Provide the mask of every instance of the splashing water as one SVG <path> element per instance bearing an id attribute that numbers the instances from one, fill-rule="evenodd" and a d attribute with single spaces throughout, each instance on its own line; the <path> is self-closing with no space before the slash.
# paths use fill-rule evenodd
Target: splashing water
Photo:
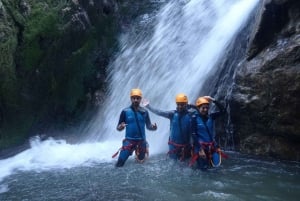
<path id="1" fill-rule="evenodd" d="M 196 92 L 200 89 L 207 75 L 215 65 L 230 42 L 243 25 L 259 0 L 191 0 L 189 1 L 170 1 L 157 13 L 153 34 L 149 36 L 150 32 L 143 32 L 135 39 L 130 34 L 121 36 L 122 49 L 110 66 L 108 93 L 103 107 L 96 118 L 86 128 L 84 132 L 91 137 L 86 143 L 72 145 L 63 140 L 50 139 L 43 141 L 37 139 L 31 140 L 31 148 L 13 157 L 0 161 L 0 182 L 7 176 L 19 171 L 40 171 L 59 168 L 68 168 L 96 163 L 112 163 L 111 155 L 121 146 L 121 141 L 124 137 L 124 132 L 117 132 L 115 128 L 122 109 L 130 105 L 129 93 L 132 88 L 141 88 L 145 97 L 150 100 L 151 105 L 163 109 L 170 110 L 176 108 L 174 99 L 177 93 L 186 93 L 192 103 L 197 96 Z M 167 151 L 167 142 L 169 122 L 150 113 L 152 122 L 158 122 L 158 130 L 154 132 L 147 132 L 147 136 L 150 146 L 150 155 Z M 0 191 L 7 191 L 8 186 L 0 185 Z"/>

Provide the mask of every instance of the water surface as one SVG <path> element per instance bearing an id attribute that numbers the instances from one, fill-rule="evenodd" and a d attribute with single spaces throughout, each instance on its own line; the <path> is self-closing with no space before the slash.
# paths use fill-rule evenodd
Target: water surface
<path id="1" fill-rule="evenodd" d="M 132 156 L 127 162 L 123 168 L 114 168 L 115 161 L 105 162 L 95 162 L 76 167 L 36 171 L 18 171 L 14 174 L 4 179 L 1 185 L 2 191 L 7 191 L 0 194 L 0 200 L 6 201 L 11 200 L 28 200 L 32 201 L 51 200 L 106 200 L 159 201 L 172 200 L 176 201 L 217 200 L 226 200 L 230 201 L 247 200 L 268 200 L 272 201 L 281 200 L 297 200 L 300 195 L 300 187 L 299 183 L 300 179 L 300 164 L 295 162 L 283 162 L 266 159 L 263 160 L 233 152 L 229 152 L 230 159 L 223 160 L 222 168 L 206 171 L 194 170 L 188 167 L 183 163 L 176 163 L 166 158 L 166 154 L 159 154 L 152 156 L 143 164 L 136 163 Z"/>

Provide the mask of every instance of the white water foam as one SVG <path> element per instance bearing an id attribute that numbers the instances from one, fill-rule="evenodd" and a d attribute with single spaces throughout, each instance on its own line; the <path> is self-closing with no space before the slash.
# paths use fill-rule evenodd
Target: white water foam
<path id="1" fill-rule="evenodd" d="M 206 191 L 200 194 L 201 199 L 209 199 L 216 198 L 220 200 L 236 200 L 234 195 L 224 193 L 220 192 L 217 192 L 209 190 L 207 191 Z"/>
<path id="2" fill-rule="evenodd" d="M 31 139 L 31 148 L 20 153 L 13 157 L 4 160 L 0 160 L 0 182 L 6 177 L 12 174 L 17 171 L 35 171 L 39 172 L 54 169 L 66 169 L 79 166 L 88 166 L 93 165 L 99 163 L 113 163 L 117 160 L 111 156 L 116 153 L 121 146 L 121 140 L 111 140 L 108 142 L 99 142 L 75 144 L 69 144 L 64 140 L 56 140 L 52 138 L 46 139 L 48 140 L 41 141 L 39 137 Z M 0 191 L 5 192 L 6 187 L 0 184 Z M 150 157 L 158 153 L 150 150 Z M 127 160 L 134 160 L 134 158 L 132 157 Z"/>
<path id="3" fill-rule="evenodd" d="M 28 170 L 41 171 L 59 168 L 71 168 L 77 166 L 89 165 L 94 163 L 112 162 L 112 155 L 117 149 L 120 145 L 120 141 L 111 141 L 108 143 L 94 142 L 96 143 L 86 143 L 71 145 L 72 144 L 67 144 L 65 140 L 55 140 L 51 138 L 44 141 L 42 141 L 38 138 L 31 140 L 31 148 L 20 153 L 13 157 L 4 160 L 0 160 L 0 181 L 6 176 L 11 175 L 15 170 L 28 171 Z"/>

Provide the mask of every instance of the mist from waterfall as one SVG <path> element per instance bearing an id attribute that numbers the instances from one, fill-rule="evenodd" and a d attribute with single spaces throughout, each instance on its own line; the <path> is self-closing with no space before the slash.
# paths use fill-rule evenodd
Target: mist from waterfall
<path id="1" fill-rule="evenodd" d="M 31 140 L 31 148 L 13 157 L 0 161 L 0 182 L 6 177 L 18 171 L 40 171 L 52 169 L 68 168 L 96 163 L 110 163 L 114 160 L 110 157 L 120 146 L 125 134 L 116 130 L 116 126 L 122 109 L 130 105 L 129 93 L 132 88 L 138 88 L 142 89 L 144 97 L 150 100 L 150 104 L 155 107 L 166 110 L 175 109 L 175 96 L 179 93 L 187 94 L 192 104 L 199 94 L 197 94 L 209 72 L 213 69 L 236 34 L 242 28 L 251 12 L 259 0 L 180 0 L 167 2 L 154 16 L 150 14 L 142 16 L 143 20 L 139 22 L 145 29 L 135 30 L 135 34 L 131 33 L 125 33 L 120 36 L 120 42 L 121 50 L 109 66 L 108 90 L 103 107 L 99 110 L 98 114 L 85 128 L 83 132 L 89 137 L 86 142 L 79 144 L 69 144 L 64 140 L 49 139 L 42 141 L 38 138 Z M 167 149 L 167 142 L 169 127 L 169 121 L 150 113 L 151 121 L 158 123 L 158 131 L 146 131 L 147 139 L 150 145 L 150 156 L 159 153 L 164 153 Z M 0 185 L 0 193 L 6 191 L 6 186 Z M 148 23 L 153 29 L 147 27 Z"/>

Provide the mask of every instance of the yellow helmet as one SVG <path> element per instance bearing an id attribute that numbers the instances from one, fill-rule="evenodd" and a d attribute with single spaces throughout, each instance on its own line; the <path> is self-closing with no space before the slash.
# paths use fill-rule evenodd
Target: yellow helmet
<path id="1" fill-rule="evenodd" d="M 130 93 L 130 97 L 135 96 L 143 97 L 142 96 L 142 91 L 140 89 L 136 88 L 134 89 L 132 89 Z"/>
<path id="2" fill-rule="evenodd" d="M 188 99 L 186 95 L 182 93 L 181 93 L 177 95 L 176 98 L 176 103 L 188 103 Z"/>
<path id="3" fill-rule="evenodd" d="M 209 104 L 209 101 L 205 98 L 203 97 L 199 97 L 196 102 L 196 105 L 197 107 L 203 104 Z"/>

